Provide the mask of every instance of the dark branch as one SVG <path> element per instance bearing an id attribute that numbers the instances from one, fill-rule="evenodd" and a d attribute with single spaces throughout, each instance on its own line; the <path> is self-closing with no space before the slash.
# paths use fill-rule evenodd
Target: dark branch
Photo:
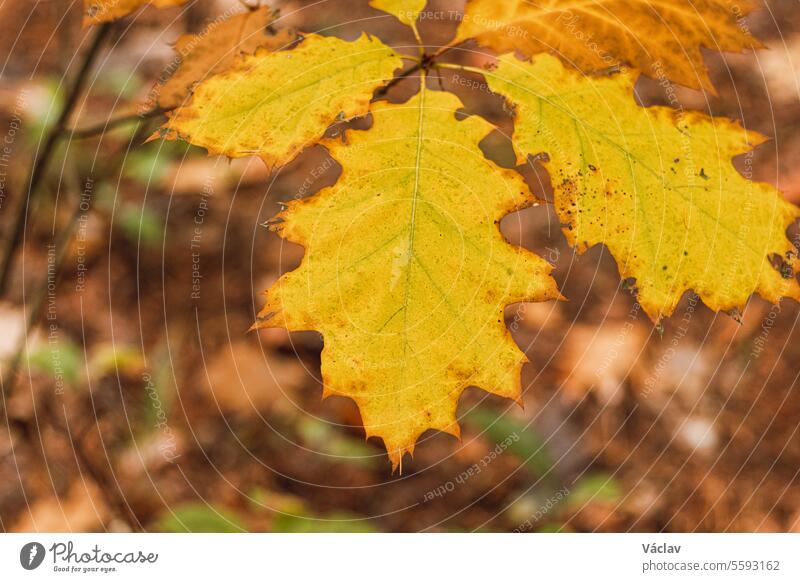
<path id="1" fill-rule="evenodd" d="M 82 139 L 104 134 L 108 131 L 127 124 L 163 115 L 167 110 L 157 107 L 141 113 L 120 116 L 116 118 L 110 118 L 102 122 L 95 124 L 77 128 L 70 130 L 65 130 L 64 136 L 73 139 Z"/>
<path id="2" fill-rule="evenodd" d="M 0 252 L 0 295 L 4 294 L 13 268 L 13 257 L 23 237 L 27 221 L 28 208 L 41 183 L 55 148 L 82 93 L 88 77 L 99 51 L 112 27 L 111 23 L 104 23 L 96 32 L 79 70 L 67 94 L 66 101 L 56 122 L 46 135 L 44 145 L 34 158 L 26 181 L 27 195 L 21 197 L 18 203 L 13 221 L 10 227 L 11 232 Z"/>

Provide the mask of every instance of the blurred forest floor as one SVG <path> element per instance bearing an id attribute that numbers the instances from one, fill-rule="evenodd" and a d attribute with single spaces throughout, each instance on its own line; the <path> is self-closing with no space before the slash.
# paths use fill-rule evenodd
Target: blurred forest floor
<path id="1" fill-rule="evenodd" d="M 800 531 L 800 419 L 798 305 L 787 300 L 776 308 L 754 297 L 742 315 L 714 314 L 688 295 L 672 318 L 656 329 L 621 283 L 613 260 L 598 246 L 580 257 L 567 247 L 552 209 L 544 205 L 509 216 L 502 222 L 506 236 L 555 263 L 555 278 L 570 301 L 508 307 L 507 324 L 531 361 L 523 373 L 525 409 L 472 388 L 461 401 L 463 443 L 443 434 L 426 434 L 401 474 L 393 474 L 380 442 L 365 441 L 356 406 L 343 398 L 321 399 L 318 333 L 248 332 L 266 287 L 299 263 L 303 249 L 284 242 L 261 226 L 286 201 L 334 183 L 340 170 L 318 146 L 270 177 L 260 160 L 222 160 L 177 142 L 144 141 L 163 118 L 145 117 L 100 135 L 61 140 L 28 216 L 24 250 L 18 256 L 0 308 L 3 408 L 0 430 L 0 530 L 12 531 Z M 96 29 L 82 29 L 80 3 L 20 1 L 0 3 L 4 65 L 0 90 L 0 139 L 10 139 L 0 196 L 0 234 L 7 237 L 32 156 L 59 109 Z M 800 202 L 800 21 L 795 0 L 776 0 L 747 20 L 770 50 L 734 55 L 706 52 L 718 96 L 676 88 L 682 106 L 732 118 L 775 139 L 759 147 L 752 161 L 753 178 L 777 185 L 795 203 Z M 112 26 L 70 124 L 80 128 L 139 111 L 174 60 L 171 44 L 181 33 L 194 32 L 238 2 L 199 0 L 184 8 L 143 11 Z M 332 0 L 304 10 L 300 2 L 280 2 L 283 26 L 353 38 L 364 28 L 399 46 L 414 41 L 398 23 L 354 2 Z M 435 80 L 460 95 L 469 113 L 483 114 L 502 130 L 483 143 L 487 156 L 509 166 L 511 122 L 497 98 L 447 74 Z M 427 43 L 446 44 L 458 23 L 426 21 L 420 27 Z M 643 104 L 668 103 L 663 86 L 642 78 L 638 95 Z M 550 198 L 546 173 L 534 165 L 523 170 L 535 193 Z M 43 292 L 43 308 L 25 341 L 25 318 Z M 388 98 L 401 101 L 418 81 L 410 78 L 393 89 Z M 12 385 L 7 375 L 20 346 L 27 346 Z M 72 243 L 51 247 L 74 224 Z M 459 2 L 433 1 L 431 8 L 459 9 Z M 61 249 L 66 251 L 58 278 L 52 268 Z"/>

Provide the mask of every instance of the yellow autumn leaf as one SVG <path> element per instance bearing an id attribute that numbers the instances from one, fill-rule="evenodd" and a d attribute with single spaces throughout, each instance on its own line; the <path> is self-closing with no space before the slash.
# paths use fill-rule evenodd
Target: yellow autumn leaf
<path id="1" fill-rule="evenodd" d="M 381 437 L 395 468 L 405 452 L 412 453 L 417 438 L 429 428 L 460 435 L 455 412 L 462 390 L 471 385 L 514 400 L 520 397 L 520 369 L 526 360 L 504 324 L 504 307 L 514 302 L 547 300 L 559 297 L 547 262 L 530 252 L 508 244 L 498 228 L 502 216 L 532 203 L 532 196 L 520 176 L 485 159 L 477 144 L 493 127 L 477 116 L 458 121 L 455 115 L 462 104 L 453 94 L 424 90 L 404 104 L 376 103 L 371 111 L 375 122 L 370 130 L 349 132 L 346 143 L 336 139 L 323 142 L 344 169 L 337 183 L 311 197 L 292 202 L 271 224 L 281 236 L 306 248 L 301 267 L 283 276 L 266 294 L 268 299 L 255 327 L 285 327 L 291 330 L 317 330 L 323 335 L 322 370 L 325 394 L 351 397 L 359 406 L 367 435 Z"/>
<path id="2" fill-rule="evenodd" d="M 374 90 L 387 82 L 401 65 L 401 59 L 393 50 L 374 38 L 364 35 L 352 42 L 311 34 L 298 46 L 290 50 L 273 52 L 263 49 L 235 61 L 230 68 L 197 84 L 190 103 L 173 111 L 164 127 L 167 139 L 182 138 L 192 144 L 206 148 L 211 154 L 223 154 L 229 157 L 260 156 L 271 169 L 287 163 L 305 147 L 321 139 L 327 127 L 338 118 L 347 119 L 366 114 Z"/>
<path id="3" fill-rule="evenodd" d="M 393 15 L 404 24 L 413 28 L 415 27 L 419 14 L 425 7 L 427 0 L 370 0 L 370 5 L 378 9 Z"/>
<path id="4" fill-rule="evenodd" d="M 275 13 L 268 7 L 263 7 L 256 10 L 241 12 L 226 19 L 213 21 L 199 34 L 189 34 L 180 36 L 175 44 L 175 51 L 180 57 L 180 64 L 173 74 L 158 90 L 158 105 L 164 109 L 173 109 L 184 103 L 188 97 L 194 84 L 203 79 L 208 78 L 229 68 L 240 54 L 253 54 L 259 47 L 269 52 L 288 47 L 297 36 L 293 31 L 280 30 L 271 35 L 267 28 L 274 21 Z"/>
<path id="5" fill-rule="evenodd" d="M 84 0 L 84 12 L 83 25 L 86 26 L 90 24 L 112 21 L 126 16 L 144 6 L 150 4 L 159 8 L 163 8 L 180 5 L 186 2 L 186 0 Z"/>
<path id="6" fill-rule="evenodd" d="M 577 2 L 559 0 L 469 0 L 457 34 L 459 42 L 475 36 L 479 43 L 501 53 L 519 51 L 529 56 L 546 51 L 557 55 L 566 63 L 586 73 L 627 64 L 654 78 L 666 77 L 688 87 L 713 89 L 700 49 L 704 47 L 719 51 L 738 51 L 761 45 L 749 32 L 742 19 L 753 7 L 749 0 L 733 3 L 728 0 L 592 0 Z"/>
<path id="7" fill-rule="evenodd" d="M 795 250 L 785 231 L 797 219 L 799 209 L 784 200 L 775 187 L 747 180 L 732 166 L 732 157 L 746 153 L 766 138 L 729 120 L 663 107 L 640 107 L 633 98 L 634 76 L 622 74 L 604 78 L 585 77 L 563 66 L 557 58 L 542 54 L 527 63 L 505 54 L 496 70 L 486 73 L 490 88 L 514 103 L 516 118 L 513 142 L 521 156 L 547 154 L 544 164 L 551 176 L 556 208 L 569 242 L 581 252 L 595 244 L 605 244 L 615 258 L 622 278 L 635 277 L 640 304 L 654 321 L 671 314 L 684 292 L 692 288 L 712 310 L 741 309 L 753 292 L 774 303 L 784 296 L 800 299 L 800 289 L 794 276 Z"/>

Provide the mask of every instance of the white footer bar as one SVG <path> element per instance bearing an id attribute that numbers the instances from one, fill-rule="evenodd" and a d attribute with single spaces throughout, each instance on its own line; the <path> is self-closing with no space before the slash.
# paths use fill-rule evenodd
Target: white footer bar
<path id="1" fill-rule="evenodd" d="M 443 580 L 467 581 L 558 580 L 605 580 L 748 581 L 800 581 L 800 534 L 73 534 L 1 534 L 0 539 L 0 580 L 112 580 L 117 581 L 168 580 L 187 575 L 200 580 L 234 576 L 225 580 L 315 580 L 327 582 L 349 582 L 373 579 L 381 582 Z"/>

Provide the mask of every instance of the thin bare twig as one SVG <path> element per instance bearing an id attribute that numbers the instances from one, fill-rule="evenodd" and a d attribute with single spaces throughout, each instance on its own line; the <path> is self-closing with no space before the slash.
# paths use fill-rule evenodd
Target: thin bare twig
<path id="1" fill-rule="evenodd" d="M 158 107 L 156 107 L 141 113 L 130 114 L 108 119 L 102 122 L 77 128 L 70 130 L 65 130 L 64 136 L 74 139 L 80 139 L 92 137 L 105 133 L 120 126 L 139 121 L 152 118 L 166 113 L 168 110 Z"/>
<path id="2" fill-rule="evenodd" d="M 76 204 L 75 210 L 71 216 L 67 224 L 63 226 L 59 237 L 53 240 L 53 245 L 56 249 L 52 267 L 53 281 L 48 281 L 47 276 L 36 291 L 32 301 L 24 332 L 20 339 L 14 355 L 5 371 L 2 383 L 3 403 L 9 397 L 16 382 L 17 374 L 28 339 L 32 329 L 41 318 L 49 283 L 56 284 L 61 272 L 61 268 L 68 249 L 74 228 L 81 213 L 79 204 Z"/>
<path id="3" fill-rule="evenodd" d="M 15 352 L 0 380 L 3 396 L 8 397 L 11 393 L 17 380 L 17 375 L 27 341 L 28 336 L 41 318 L 49 283 L 56 284 L 61 274 L 61 268 L 72 238 L 74 229 L 81 214 L 80 201 L 80 196 L 75 204 L 75 210 L 66 223 L 60 227 L 61 236 L 53 242 L 56 252 L 51 272 L 55 280 L 49 281 L 46 276 L 36 291 L 31 303 L 29 315 L 26 321 L 26 327 Z M 141 141 L 147 133 L 147 125 L 138 125 L 134 133 L 128 142 L 126 150 L 129 150 L 132 145 Z"/>
<path id="4" fill-rule="evenodd" d="M 387 84 L 378 89 L 374 94 L 374 98 L 381 98 L 385 96 L 391 88 L 404 79 L 407 78 L 421 70 L 423 66 L 423 62 L 419 62 L 411 67 L 403 71 L 398 75 L 390 80 Z"/>
<path id="5" fill-rule="evenodd" d="M 460 42 L 444 46 L 432 54 L 423 54 L 420 60 L 411 67 L 404 70 L 385 85 L 377 90 L 374 95 L 376 99 L 384 97 L 390 89 L 403 80 L 422 70 L 427 70 L 438 64 L 437 59 L 442 57 L 449 52 L 459 47 L 464 42 Z"/>
<path id="6" fill-rule="evenodd" d="M 104 23 L 96 32 L 87 51 L 82 64 L 67 94 L 66 100 L 57 121 L 48 132 L 43 146 L 32 162 L 27 181 L 27 195 L 20 198 L 11 227 L 11 232 L 0 252 L 0 295 L 4 294 L 12 271 L 14 255 L 22 239 L 27 221 L 28 208 L 41 183 L 55 148 L 82 93 L 87 79 L 97 56 L 112 27 L 112 23 Z"/>

